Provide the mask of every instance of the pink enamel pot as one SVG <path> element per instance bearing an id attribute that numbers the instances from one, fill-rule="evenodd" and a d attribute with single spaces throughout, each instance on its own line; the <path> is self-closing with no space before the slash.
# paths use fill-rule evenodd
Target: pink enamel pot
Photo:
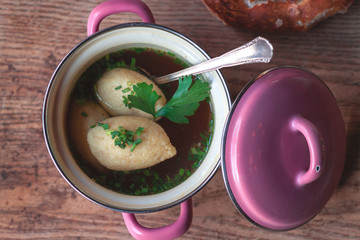
<path id="1" fill-rule="evenodd" d="M 159 194 L 143 196 L 132 196 L 118 193 L 105 188 L 92 181 L 81 169 L 76 162 L 66 139 L 66 120 L 69 97 L 76 82 L 83 71 L 98 59 L 113 51 L 135 47 L 148 47 L 171 52 L 191 65 L 210 59 L 207 53 L 193 41 L 182 34 L 168 28 L 156 24 L 149 8 L 141 0 L 110 0 L 100 4 L 91 13 L 88 20 L 88 37 L 76 46 L 61 62 L 52 76 L 44 99 L 43 116 L 43 131 L 49 153 L 56 167 L 67 182 L 77 191 L 85 197 L 102 206 L 121 211 L 128 230 L 135 239 L 173 239 L 182 235 L 189 229 L 192 219 L 192 208 L 191 197 L 209 182 L 221 164 L 226 188 L 237 209 L 250 221 L 263 228 L 274 230 L 286 230 L 298 227 L 310 220 L 322 209 L 333 192 L 340 178 L 345 158 L 345 133 L 343 120 L 335 99 L 324 83 L 311 72 L 295 67 L 284 67 L 273 69 L 261 74 L 244 88 L 235 101 L 231 102 L 227 86 L 220 70 L 202 74 L 202 78 L 211 84 L 211 101 L 214 118 L 213 139 L 206 155 L 200 166 L 187 180 L 175 187 Z M 173 224 L 159 228 L 147 228 L 138 223 L 134 214 L 159 211 L 180 204 L 181 206 L 180 216 Z M 140 16 L 144 22 L 123 24 L 99 31 L 100 22 L 107 16 L 121 12 L 132 12 Z"/>
<path id="2" fill-rule="evenodd" d="M 114 51 L 131 48 L 152 48 L 172 53 L 189 65 L 193 65 L 210 59 L 207 53 L 194 42 L 180 33 L 154 23 L 154 19 L 148 7 L 141 0 L 112 0 L 101 3 L 91 13 L 88 20 L 88 37 L 76 46 L 61 62 L 55 71 L 49 83 L 44 102 L 43 113 L 43 129 L 47 147 L 55 165 L 61 174 L 71 186 L 88 199 L 98 204 L 112 209 L 121 211 L 130 233 L 137 239 L 172 239 L 180 236 L 186 232 L 190 226 L 192 219 L 192 210 L 191 197 L 203 187 L 216 172 L 220 164 L 220 149 L 223 127 L 231 105 L 231 101 L 225 81 L 222 75 L 219 71 L 210 72 L 202 75 L 203 79 L 211 83 L 211 93 L 212 109 L 217 116 L 214 124 L 213 137 L 207 156 L 203 159 L 201 164 L 189 178 L 177 186 L 158 194 L 143 196 L 132 196 L 112 191 L 92 181 L 82 170 L 78 165 L 75 158 L 70 149 L 67 139 L 66 121 L 70 95 L 81 73 L 98 59 Z M 139 225 L 134 214 L 158 211 L 178 205 L 181 204 L 181 212 L 178 220 L 168 226 L 152 229 Z M 98 32 L 100 23 L 106 16 L 121 12 L 131 12 L 140 16 L 144 22 L 121 24 Z"/>

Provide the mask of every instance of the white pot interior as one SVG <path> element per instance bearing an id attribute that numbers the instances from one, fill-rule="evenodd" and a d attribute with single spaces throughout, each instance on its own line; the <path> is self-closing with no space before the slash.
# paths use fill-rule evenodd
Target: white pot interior
<path id="1" fill-rule="evenodd" d="M 123 211 L 136 212 L 145 212 L 163 209 L 186 200 L 206 184 L 218 168 L 220 160 L 220 152 L 223 128 L 230 108 L 231 102 L 225 81 L 219 71 L 210 72 L 202 75 L 203 79 L 211 83 L 212 108 L 215 119 L 213 139 L 207 155 L 197 170 L 185 181 L 179 185 L 162 193 L 146 196 L 132 196 L 116 193 L 101 186 L 92 181 L 80 168 L 73 157 L 66 140 L 66 120 L 68 100 L 76 81 L 85 69 L 98 59 L 113 51 L 135 47 L 147 47 L 172 52 L 178 57 L 191 65 L 202 62 L 209 58 L 205 52 L 189 39 L 168 29 L 156 25 L 146 24 L 130 24 L 119 26 L 106 30 L 87 39 L 76 47 L 64 59 L 55 72 L 49 85 L 44 104 L 43 118 L 44 132 L 49 151 L 58 169 L 66 180 L 80 193 L 91 200 L 102 205 Z"/>

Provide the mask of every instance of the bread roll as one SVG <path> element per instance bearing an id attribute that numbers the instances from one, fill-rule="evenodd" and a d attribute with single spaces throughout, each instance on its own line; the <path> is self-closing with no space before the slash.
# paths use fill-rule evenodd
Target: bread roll
<path id="1" fill-rule="evenodd" d="M 111 130 L 117 130 L 120 126 L 126 129 L 134 132 L 139 127 L 145 128 L 144 129 L 140 137 L 142 141 L 132 152 L 131 150 L 131 146 L 127 145 L 124 150 L 118 146 L 115 146 L 114 141 L 107 133 L 108 130 L 104 130 L 102 126 L 97 126 L 89 130 L 87 137 L 88 142 L 92 153 L 102 165 L 109 169 L 120 171 L 128 171 L 150 167 L 176 155 L 176 149 L 170 142 L 169 138 L 166 133 L 160 125 L 153 121 L 145 118 L 134 116 L 118 116 L 116 117 L 109 118 L 101 122 L 108 125 Z"/>
<path id="2" fill-rule="evenodd" d="M 210 11 L 227 25 L 242 27 L 259 32 L 303 32 L 308 30 L 321 21 L 329 17 L 339 13 L 345 13 L 354 0 L 291 0 L 280 1 L 270 0 L 202 0 Z"/>

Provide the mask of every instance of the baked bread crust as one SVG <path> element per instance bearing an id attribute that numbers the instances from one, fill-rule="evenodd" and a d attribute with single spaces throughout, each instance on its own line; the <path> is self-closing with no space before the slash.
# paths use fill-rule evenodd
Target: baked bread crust
<path id="1" fill-rule="evenodd" d="M 303 32 L 308 30 L 321 21 L 329 17 L 339 13 L 345 13 L 354 0 L 269 0 L 202 0 L 205 5 L 210 11 L 214 15 L 224 22 L 227 25 L 244 28 L 261 32 Z"/>

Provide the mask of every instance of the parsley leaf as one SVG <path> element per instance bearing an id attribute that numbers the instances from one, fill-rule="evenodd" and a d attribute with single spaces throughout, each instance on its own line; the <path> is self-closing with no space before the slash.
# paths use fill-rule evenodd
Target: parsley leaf
<path id="1" fill-rule="evenodd" d="M 133 86 L 135 94 L 128 96 L 129 103 L 129 107 L 133 107 L 137 108 L 154 116 L 154 119 L 163 116 L 176 123 L 189 123 L 187 116 L 192 116 L 200 105 L 199 101 L 202 101 L 207 98 L 210 94 L 210 87 L 208 82 L 202 82 L 197 78 L 192 86 L 192 76 L 187 76 L 182 79 L 179 79 L 179 84 L 178 88 L 175 93 L 165 106 L 156 112 L 155 107 L 155 103 L 160 97 L 153 88 L 152 84 L 148 85 L 146 82 L 139 83 Z"/>
<path id="2" fill-rule="evenodd" d="M 147 83 L 143 82 L 139 83 L 135 84 L 137 85 L 133 85 L 133 88 L 135 95 L 128 95 L 128 101 L 129 99 L 128 107 L 131 108 L 133 107 L 141 110 L 150 114 L 154 116 L 156 115 L 155 106 L 156 101 L 161 97 L 155 90 L 151 90 L 153 89 L 153 84 L 148 85 Z"/>
<path id="3" fill-rule="evenodd" d="M 192 82 L 191 76 L 187 76 L 182 79 L 179 79 L 179 85 L 177 90 L 173 96 L 165 106 L 158 111 L 155 117 L 163 116 L 169 118 L 171 121 L 179 123 L 187 123 L 189 122 L 186 116 L 192 116 L 200 105 L 199 102 L 203 100 L 209 96 L 209 89 L 210 91 L 209 83 L 205 82 L 201 82 L 198 78 L 190 89 L 189 88 Z"/>

